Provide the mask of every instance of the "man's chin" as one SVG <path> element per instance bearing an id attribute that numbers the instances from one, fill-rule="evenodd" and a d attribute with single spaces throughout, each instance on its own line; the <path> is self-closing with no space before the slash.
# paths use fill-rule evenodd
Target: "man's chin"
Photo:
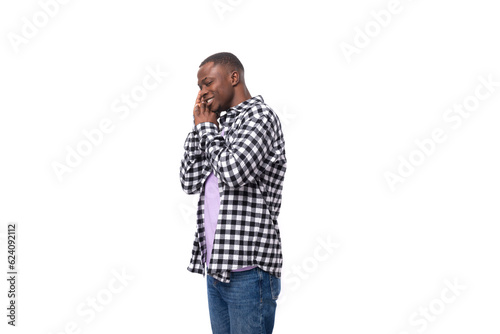
<path id="1" fill-rule="evenodd" d="M 217 117 L 219 117 L 221 112 L 220 107 L 221 106 L 215 107 L 214 107 L 213 111 L 212 109 L 209 111 L 216 113 Z"/>

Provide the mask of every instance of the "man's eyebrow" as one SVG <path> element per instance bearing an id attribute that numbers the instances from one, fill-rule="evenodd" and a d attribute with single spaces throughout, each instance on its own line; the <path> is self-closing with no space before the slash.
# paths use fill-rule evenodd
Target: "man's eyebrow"
<path id="1" fill-rule="evenodd" d="M 201 82 L 201 83 L 205 83 L 203 82 L 209 77 L 206 77 L 202 79 Z M 201 89 L 200 83 L 199 85 L 198 83 L 198 87 Z"/>

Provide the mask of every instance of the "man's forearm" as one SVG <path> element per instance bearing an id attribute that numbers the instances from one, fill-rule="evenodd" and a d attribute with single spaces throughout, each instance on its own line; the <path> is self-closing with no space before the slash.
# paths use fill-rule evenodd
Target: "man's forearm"
<path id="1" fill-rule="evenodd" d="M 180 167 L 180 179 L 182 188 L 187 194 L 192 194 L 200 192 L 202 182 L 206 176 L 207 173 L 210 169 L 205 153 L 199 148 L 199 138 L 196 131 L 191 131 L 186 138 L 184 146 L 184 155 Z"/>
<path id="2" fill-rule="evenodd" d="M 266 116 L 252 118 L 249 121 L 253 124 L 253 128 L 239 128 L 231 135 L 235 137 L 230 146 L 228 145 L 223 137 L 219 135 L 218 130 L 214 124 L 209 122 L 200 123 L 195 126 L 200 142 L 199 148 L 205 153 L 210 165 L 217 177 L 221 179 L 225 184 L 236 187 L 253 182 L 260 172 L 263 161 L 267 157 L 271 150 L 274 131 L 271 123 Z"/>

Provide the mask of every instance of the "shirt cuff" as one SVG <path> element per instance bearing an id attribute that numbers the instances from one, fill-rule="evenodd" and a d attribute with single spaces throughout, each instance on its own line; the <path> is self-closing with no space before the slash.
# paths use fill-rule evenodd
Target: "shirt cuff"
<path id="1" fill-rule="evenodd" d="M 218 128 L 217 125 L 211 122 L 204 122 L 197 124 L 195 127 L 195 131 L 197 132 L 200 139 L 200 149 L 204 151 L 208 144 L 213 138 L 215 136 L 219 134 Z"/>
<path id="2" fill-rule="evenodd" d="M 200 148 L 199 147 L 199 139 L 198 134 L 197 132 L 193 130 L 187 135 L 184 145 L 184 149 L 190 159 L 193 159 L 199 156 L 201 156 L 202 152 Z"/>

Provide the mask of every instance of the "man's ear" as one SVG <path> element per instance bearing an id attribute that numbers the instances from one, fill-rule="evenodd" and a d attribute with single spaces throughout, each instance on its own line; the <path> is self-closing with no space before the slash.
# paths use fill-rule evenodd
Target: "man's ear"
<path id="1" fill-rule="evenodd" d="M 236 86 L 240 81 L 240 77 L 238 72 L 236 71 L 232 71 L 230 77 L 231 82 L 232 86 Z"/>

